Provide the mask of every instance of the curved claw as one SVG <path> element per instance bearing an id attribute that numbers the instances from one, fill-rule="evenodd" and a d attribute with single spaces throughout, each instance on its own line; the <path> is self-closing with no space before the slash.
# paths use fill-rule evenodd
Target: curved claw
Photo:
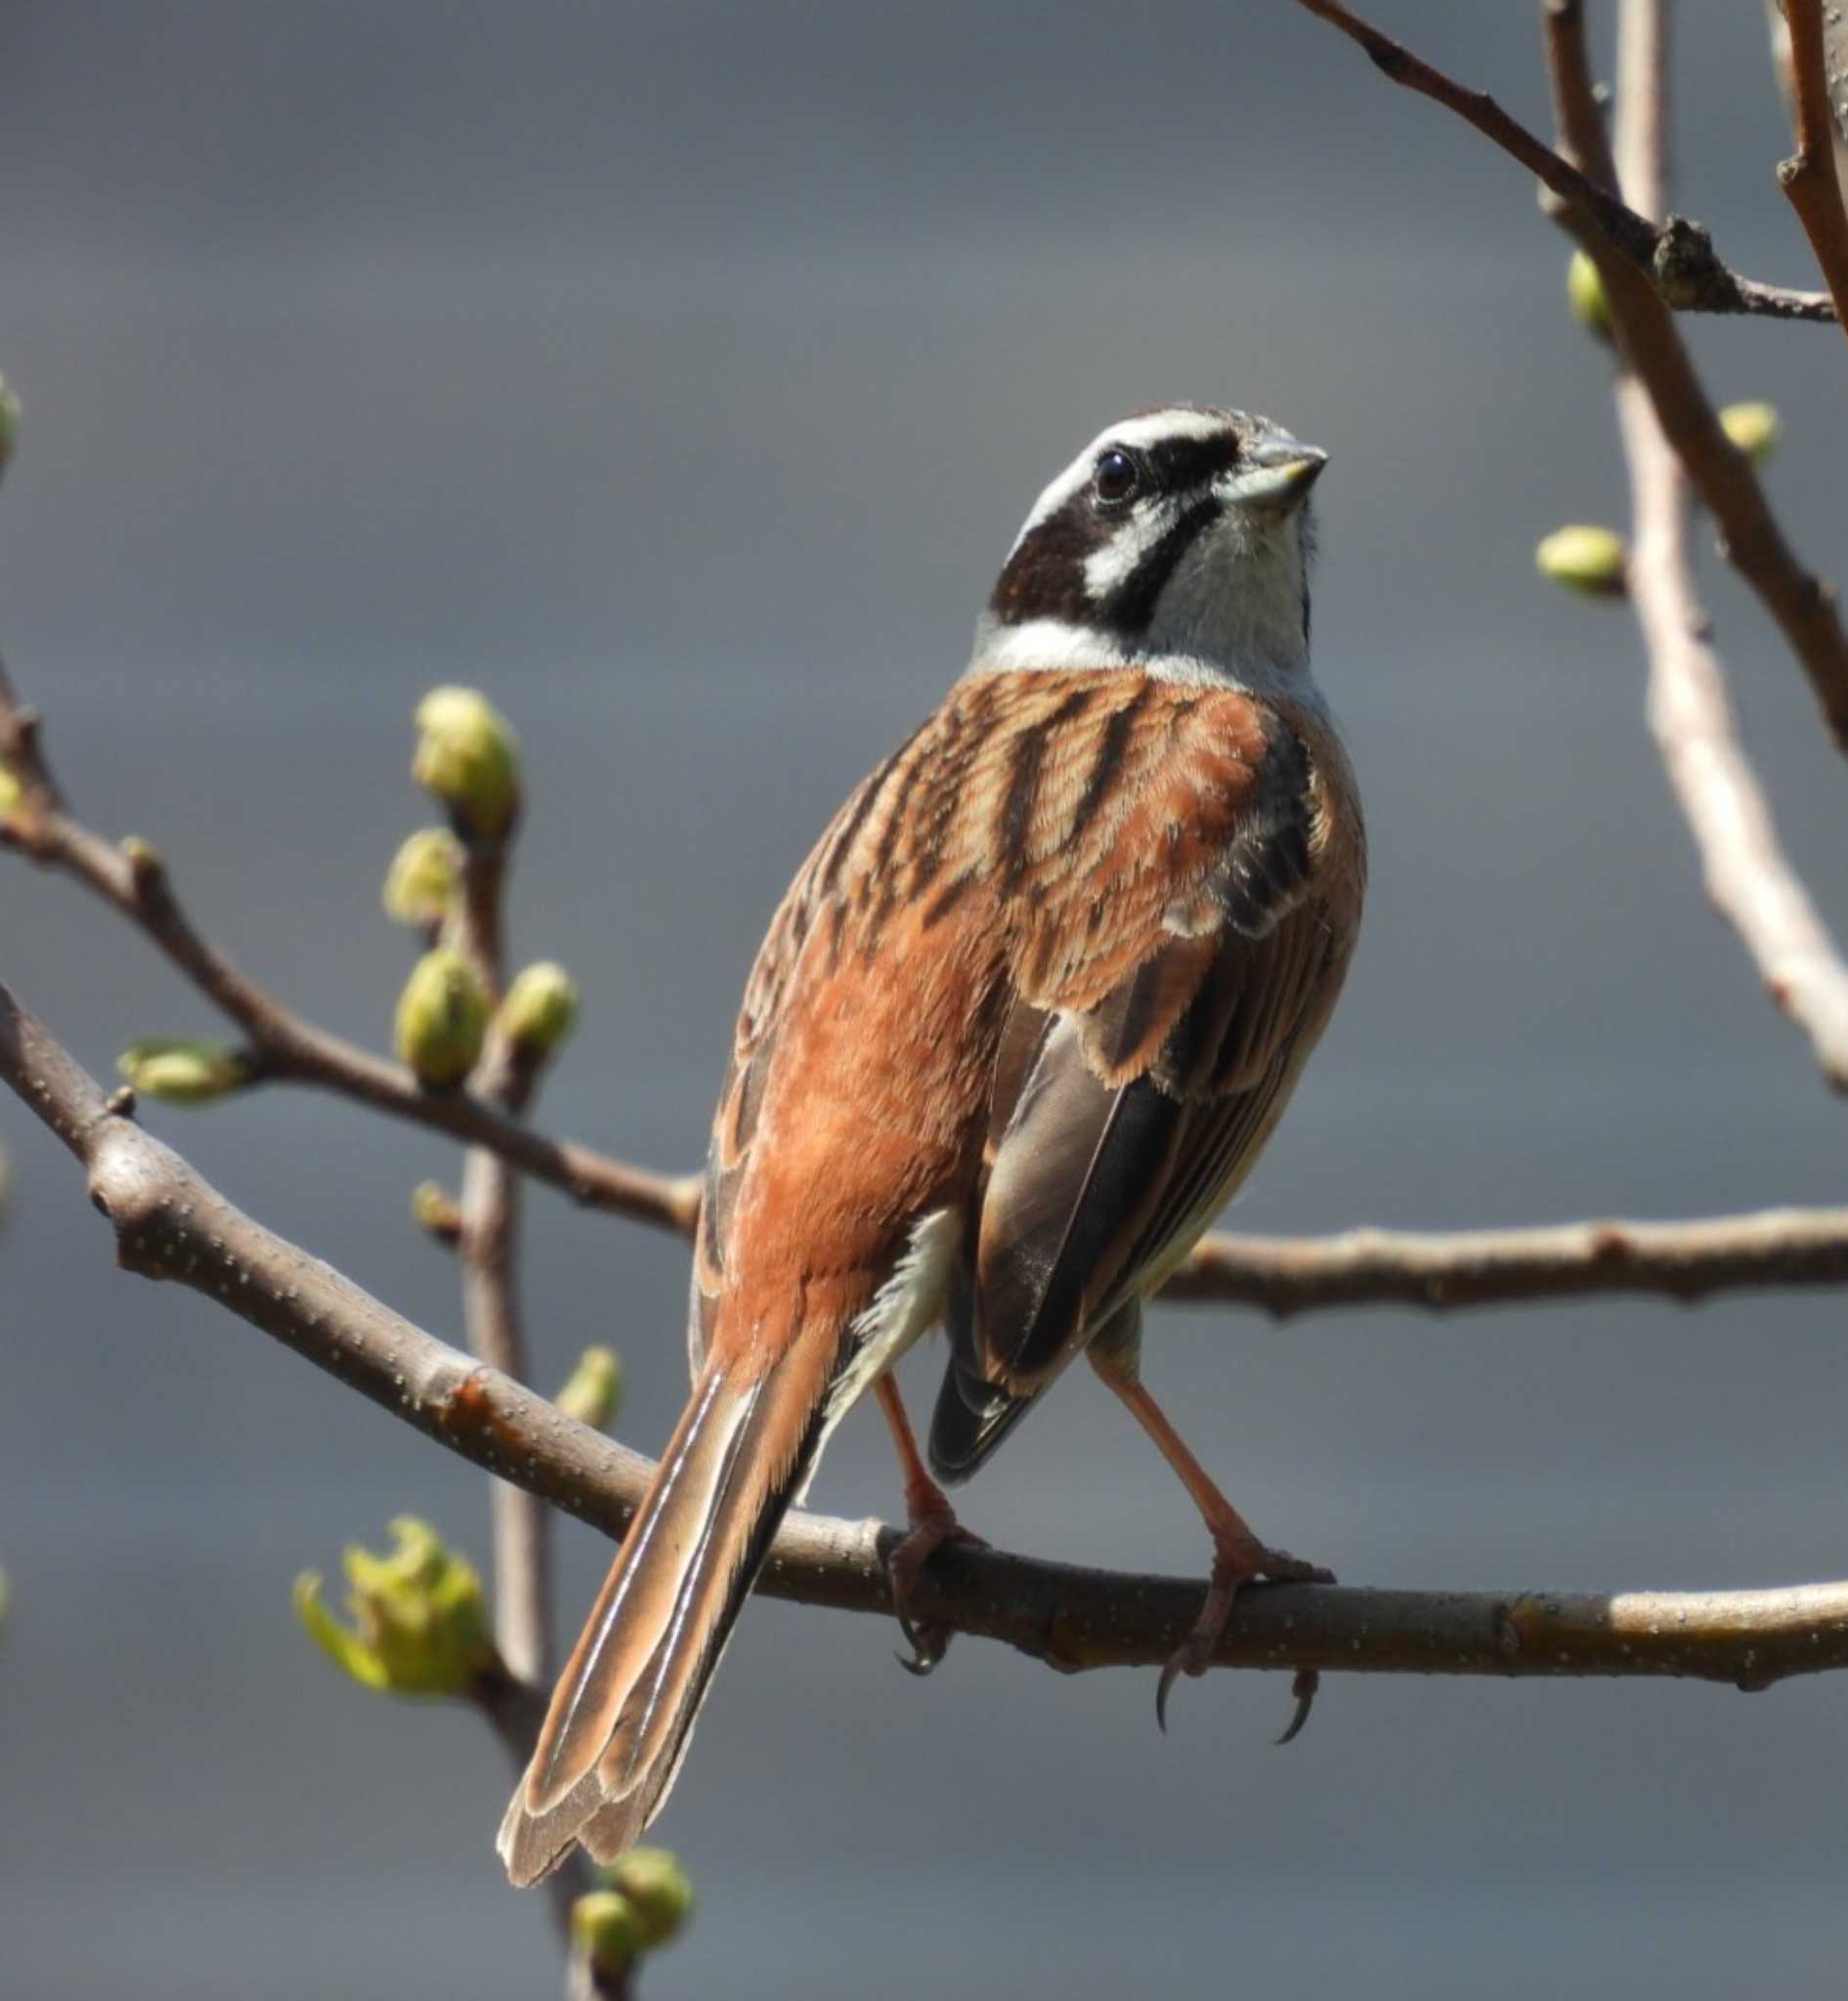
<path id="1" fill-rule="evenodd" d="M 1166 1709 L 1169 1695 L 1174 1683 L 1183 1670 L 1182 1654 L 1179 1650 L 1163 1667 L 1157 1685 L 1155 1707 L 1158 1728 L 1165 1734 L 1167 1730 Z"/>
<path id="2" fill-rule="evenodd" d="M 1320 1678 L 1318 1671 L 1311 1669 L 1303 1669 L 1298 1671 L 1293 1681 L 1292 1691 L 1295 1706 L 1291 1720 L 1285 1730 L 1274 1742 L 1279 1748 L 1292 1742 L 1300 1733 L 1308 1722 L 1319 1687 Z"/>
<path id="3" fill-rule="evenodd" d="M 912 1650 L 910 1657 L 895 1651 L 894 1658 L 906 1672 L 921 1679 L 929 1676 L 941 1662 L 947 1652 L 950 1635 L 947 1629 L 937 1625 L 917 1625 L 901 1614 L 898 1621 L 903 1636 Z"/>

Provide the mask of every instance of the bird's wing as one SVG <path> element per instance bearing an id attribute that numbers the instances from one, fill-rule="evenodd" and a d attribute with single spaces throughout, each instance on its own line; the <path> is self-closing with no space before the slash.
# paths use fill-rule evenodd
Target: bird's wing
<path id="1" fill-rule="evenodd" d="M 931 1433 L 932 1462 L 946 1478 L 972 1472 L 1042 1387 L 1120 1307 L 1150 1290 L 1197 1237 L 1262 1145 L 1333 999 L 1348 947 L 1347 925 L 1331 926 L 1317 891 L 1318 863 L 1329 833 L 1311 754 L 1297 732 L 1245 698 L 1227 691 L 1182 717 L 1179 737 L 1125 807 L 1112 844 L 1064 875 L 1068 894 L 1100 913 L 1089 926 L 1074 904 L 1047 906 L 1043 934 L 1029 946 L 999 1050 L 982 1188 L 948 1314 L 953 1355 Z M 1219 855 L 1201 878 L 1182 870 L 1155 927 L 1108 920 L 1117 886 L 1200 828 L 1219 831 Z"/>

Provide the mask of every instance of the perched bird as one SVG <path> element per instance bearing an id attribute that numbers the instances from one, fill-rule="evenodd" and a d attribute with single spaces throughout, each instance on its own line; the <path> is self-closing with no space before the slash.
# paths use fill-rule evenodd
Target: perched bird
<path id="1" fill-rule="evenodd" d="M 1139 1313 L 1253 1165 L 1332 1010 L 1354 948 L 1363 890 L 1365 841 L 1352 771 L 1310 672 L 1309 497 L 1325 456 L 1263 418 L 1178 404 L 1113 424 L 1045 490 L 1020 532 L 978 623 L 970 665 L 939 708 L 851 794 L 786 893 L 749 978 L 712 1133 L 689 1305 L 693 1393 L 564 1673 L 498 1839 L 512 1880 L 537 1880 L 577 1842 L 606 1859 L 637 1840 L 666 1797 L 728 1634 L 785 1512 L 802 1493 L 831 1430 L 865 1389 L 878 1389 L 902 1461 L 911 1529 L 893 1564 L 901 1615 L 920 1564 L 956 1525 L 948 1501 L 924 1467 L 888 1370 L 921 1333 L 943 1322 L 951 1354 L 929 1435 L 930 1464 L 944 1480 L 966 1478 L 1081 1351 L 1150 1435 L 1201 1509 L 1216 1554 L 1200 1619 L 1165 1676 L 1202 1669 L 1244 1582 L 1325 1574 L 1263 1545 L 1178 1435 L 1139 1378 Z"/>

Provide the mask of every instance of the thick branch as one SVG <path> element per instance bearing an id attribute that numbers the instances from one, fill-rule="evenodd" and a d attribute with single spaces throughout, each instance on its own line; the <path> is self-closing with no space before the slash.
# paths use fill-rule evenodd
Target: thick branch
<path id="1" fill-rule="evenodd" d="M 1450 108 L 1539 178 L 1561 205 L 1563 220 L 1598 265 L 1619 342 L 1646 390 L 1658 420 L 1719 531 L 1728 558 L 1775 619 L 1808 677 L 1836 745 L 1848 752 L 1848 647 L 1831 591 L 1798 562 L 1772 514 L 1750 462 L 1728 440 L 1693 367 L 1655 275 L 1661 255 L 1675 255 L 1672 226 L 1659 232 L 1522 126 L 1483 94 L 1467 89 L 1352 13 L 1337 0 L 1298 0 L 1302 5 L 1359 44 L 1388 77 Z M 1555 36 L 1560 16 L 1576 16 L 1576 0 L 1547 0 L 1548 37 Z M 1638 228 L 1650 235 L 1646 255 Z"/>
<path id="2" fill-rule="evenodd" d="M 1774 1000 L 1808 1036 L 1823 1073 L 1833 1088 L 1848 1090 L 1848 974 L 1809 896 L 1782 851 L 1768 801 L 1741 745 L 1726 681 L 1693 579 L 1687 479 L 1624 346 L 1616 382 L 1617 410 L 1632 492 L 1633 540 L 1628 581 L 1650 661 L 1649 718 L 1673 787 L 1699 849 L 1708 898 L 1741 935 Z M 1615 161 L 1626 192 L 1647 214 L 1666 202 L 1666 22 L 1655 0 L 1629 0 L 1619 18 L 1619 117 Z M 1585 64 L 1578 8 L 1554 4 L 1548 9 L 1548 48 L 1562 134 L 1599 172 L 1610 171 L 1609 161 L 1586 150 L 1600 125 Z"/>
<path id="3" fill-rule="evenodd" d="M 445 1445 L 615 1535 L 622 1532 L 651 1471 L 649 1463 L 407 1322 L 340 1274 L 239 1213 L 171 1150 L 108 1108 L 102 1090 L 33 1018 L 0 988 L 0 1075 L 84 1164 L 93 1202 L 110 1221 L 124 1269 L 192 1286 Z M 1675 1676 L 1762 1687 L 1786 1677 L 1848 1665 L 1848 1583 L 1741 1593 L 1580 1595 L 1376 1591 L 1315 1586 L 1262 1587 L 1242 1595 L 1215 1664 L 1229 1667 L 1529 1676 Z M 1165 1663 L 1198 1615 L 1199 1581 L 1089 1571 L 953 1544 L 933 1557 L 913 1598 L 913 1614 L 1074 1668 Z M 891 1612 L 884 1559 L 897 1530 L 795 1512 L 780 1529 L 759 1588 L 777 1597 L 863 1612 Z"/>
<path id="4" fill-rule="evenodd" d="M 1788 30 L 1797 153 L 1779 165 L 1778 177 L 1808 236 L 1840 319 L 1848 325 L 1848 218 L 1836 170 L 1822 0 L 1783 0 Z"/>

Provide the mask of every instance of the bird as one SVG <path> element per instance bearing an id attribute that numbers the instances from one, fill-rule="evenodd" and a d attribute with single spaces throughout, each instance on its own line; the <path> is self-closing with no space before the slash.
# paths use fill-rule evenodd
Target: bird
<path id="1" fill-rule="evenodd" d="M 909 1528 L 891 1561 L 901 1622 L 923 1563 L 961 1528 L 942 1484 L 966 1480 L 1081 1353 L 1141 1426 L 1200 1509 L 1215 1554 L 1201 1613 L 1159 1684 L 1204 1668 L 1244 1584 L 1330 1575 L 1264 1544 L 1219 1489 L 1140 1380 L 1140 1314 L 1254 1164 L 1329 1018 L 1353 956 L 1364 889 L 1366 841 L 1354 775 L 1310 668 L 1311 495 L 1327 456 L 1263 416 L 1177 403 L 1136 413 L 1101 432 L 1039 495 L 979 616 L 969 663 L 938 708 L 852 791 L 792 881 L 749 974 L 710 1138 L 694 1245 L 688 1330 L 692 1391 L 560 1680 L 497 1842 L 511 1880 L 535 1883 L 578 1845 L 608 1861 L 638 1840 L 667 1798 L 725 1642 L 785 1512 L 801 1499 L 831 1431 L 869 1388 L 882 1406 L 901 1465 Z M 900 1355 L 940 1323 L 949 1348 L 924 1461 L 890 1371 Z"/>

